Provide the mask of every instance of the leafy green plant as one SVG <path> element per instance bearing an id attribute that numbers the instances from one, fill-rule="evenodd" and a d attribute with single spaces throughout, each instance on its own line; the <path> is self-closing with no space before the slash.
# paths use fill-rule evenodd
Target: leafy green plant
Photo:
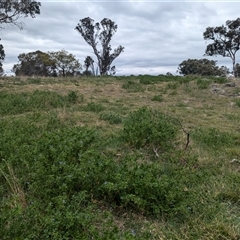
<path id="1" fill-rule="evenodd" d="M 9 160 L 1 164 L 0 178 L 4 188 L 0 188 L 3 198 L 0 203 L 6 214 L 0 218 L 0 232 L 4 239 L 14 239 L 18 238 L 23 239 L 30 237 L 36 239 L 69 239 L 74 237 L 83 239 L 88 235 L 98 239 L 101 236 L 109 237 L 120 234 L 109 215 L 103 226 L 102 230 L 94 223 L 105 218 L 103 214 L 94 214 L 96 208 L 92 206 L 90 199 L 92 192 L 98 184 L 100 175 L 104 176 L 103 171 L 104 165 L 99 164 L 99 155 L 92 145 L 96 137 L 95 131 L 84 128 L 72 127 L 61 127 L 55 130 L 43 132 L 41 136 L 37 137 L 32 142 L 29 138 L 30 129 L 15 131 L 15 136 L 14 145 L 16 153 L 8 149 L 13 142 L 10 137 L 12 136 L 13 132 L 5 130 L 1 148 L 1 156 Z M 10 161 L 18 170 L 18 179 L 10 166 Z M 11 191 L 11 195 L 5 190 L 9 188 Z M 17 199 L 12 198 L 16 195 Z M 89 229 L 89 225 L 94 225 L 90 228 Z M 18 206 L 22 206 L 20 210 Z"/>
<path id="2" fill-rule="evenodd" d="M 124 122 L 124 126 L 122 135 L 124 140 L 132 146 L 137 148 L 150 147 L 148 146 L 157 147 L 163 149 L 168 148 L 171 146 L 175 139 L 177 131 L 176 128 L 168 116 L 162 113 L 143 107 L 138 110 L 133 112 L 126 118 Z"/>
<path id="3" fill-rule="evenodd" d="M 100 187 L 100 197 L 106 201 L 115 209 L 123 208 L 149 216 L 154 216 L 157 218 L 166 217 L 169 219 L 174 219 L 178 221 L 183 222 L 194 213 L 198 214 L 202 211 L 203 205 L 197 205 L 199 195 L 197 193 L 198 189 L 204 182 L 209 173 L 208 168 L 198 168 L 198 172 L 193 171 L 193 165 L 197 166 L 196 157 L 194 161 L 189 157 L 185 156 L 185 160 L 187 161 L 185 169 L 179 165 L 178 155 L 173 156 L 172 153 L 170 158 L 170 156 L 160 163 L 156 161 L 150 163 L 142 162 L 138 162 L 142 155 L 132 156 L 127 156 L 120 161 L 117 165 L 110 161 L 109 164 L 113 163 L 116 167 L 108 165 L 105 172 L 106 177 L 104 182 Z M 204 197 L 207 199 L 212 197 L 209 195 Z"/>

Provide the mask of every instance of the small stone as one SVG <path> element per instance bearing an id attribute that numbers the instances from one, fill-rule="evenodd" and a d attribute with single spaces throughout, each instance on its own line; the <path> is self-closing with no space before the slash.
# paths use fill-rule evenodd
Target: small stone
<path id="1" fill-rule="evenodd" d="M 217 87 L 213 87 L 211 90 L 211 92 L 219 94 L 225 94 L 225 91 L 222 89 Z"/>
<path id="2" fill-rule="evenodd" d="M 236 83 L 232 82 L 229 82 L 224 85 L 226 87 L 236 87 Z"/>
<path id="3" fill-rule="evenodd" d="M 237 159 L 233 159 L 229 162 L 232 163 L 239 163 L 240 165 L 240 161 Z"/>

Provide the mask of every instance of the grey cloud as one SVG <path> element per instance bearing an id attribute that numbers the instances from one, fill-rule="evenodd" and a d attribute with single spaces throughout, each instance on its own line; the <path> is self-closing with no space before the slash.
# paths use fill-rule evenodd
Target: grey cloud
<path id="1" fill-rule="evenodd" d="M 189 58 L 202 58 L 206 47 L 206 43 L 203 39 L 203 33 L 207 26 L 216 26 L 224 24 L 229 19 L 236 19 L 239 15 L 238 11 L 240 3 L 194 2 L 170 2 L 172 1 L 158 2 L 118 1 L 96 1 L 92 2 L 80 1 L 58 1 L 42 1 L 41 14 L 34 19 L 28 18 L 22 20 L 25 22 L 25 28 L 21 31 L 16 28 L 11 27 L 7 27 L 0 32 L 2 40 L 1 42 L 4 46 L 7 58 L 4 63 L 4 68 L 8 73 L 17 60 L 17 56 L 21 53 L 25 53 L 38 50 L 45 51 L 57 51 L 63 48 L 76 56 L 82 64 L 87 55 L 94 56 L 92 49 L 82 38 L 80 34 L 74 29 L 81 18 L 88 17 L 92 18 L 96 21 L 100 21 L 106 17 L 116 22 L 118 26 L 118 30 L 112 39 L 111 46 L 115 48 L 120 45 L 125 47 L 124 51 L 113 63 L 117 68 L 119 74 L 138 74 L 146 73 L 150 74 L 165 73 L 169 71 L 174 73 L 181 62 Z M 218 65 L 226 65 L 231 67 L 231 63 L 230 59 L 219 56 L 218 58 L 209 58 L 218 61 Z"/>

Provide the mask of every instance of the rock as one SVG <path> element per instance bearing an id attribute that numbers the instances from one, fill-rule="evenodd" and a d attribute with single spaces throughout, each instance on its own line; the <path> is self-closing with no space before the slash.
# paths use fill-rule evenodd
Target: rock
<path id="1" fill-rule="evenodd" d="M 225 94 L 225 91 L 223 89 L 216 87 L 212 87 L 211 90 L 212 93 L 221 94 L 221 95 Z"/>
<path id="2" fill-rule="evenodd" d="M 232 163 L 236 163 L 240 164 L 240 161 L 237 159 L 233 159 L 229 162 Z"/>
<path id="3" fill-rule="evenodd" d="M 232 82 L 229 82 L 224 85 L 226 87 L 236 87 L 236 83 Z"/>

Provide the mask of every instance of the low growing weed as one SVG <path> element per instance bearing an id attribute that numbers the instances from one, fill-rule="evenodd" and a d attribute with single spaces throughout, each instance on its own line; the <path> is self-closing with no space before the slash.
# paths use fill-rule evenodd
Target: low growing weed
<path id="1" fill-rule="evenodd" d="M 207 89 L 212 82 L 211 80 L 204 78 L 203 79 L 201 78 L 202 79 L 197 79 L 197 83 L 196 81 L 198 88 L 199 89 Z"/>
<path id="2" fill-rule="evenodd" d="M 166 89 L 176 90 L 177 89 L 179 84 L 177 83 L 179 82 L 175 82 L 173 83 L 168 83 L 166 87 Z"/>
<path id="3" fill-rule="evenodd" d="M 37 90 L 32 93 L 28 92 L 18 93 L 13 93 L 1 92 L 0 99 L 0 114 L 3 115 L 8 115 L 18 114 L 31 111 L 38 109 L 39 110 L 50 110 L 50 109 L 59 107 L 68 106 L 70 102 L 69 101 L 69 96 L 65 97 L 55 92 L 45 91 L 41 91 Z"/>
<path id="4" fill-rule="evenodd" d="M 41 80 L 42 82 L 41 78 L 27 78 L 26 81 L 27 84 L 41 84 Z"/>
<path id="5" fill-rule="evenodd" d="M 240 107 L 240 99 L 235 99 L 235 103 L 237 107 Z"/>
<path id="6" fill-rule="evenodd" d="M 150 99 L 153 101 L 155 101 L 162 102 L 163 100 L 163 99 L 162 95 L 156 95 Z"/>
<path id="7" fill-rule="evenodd" d="M 122 85 L 122 88 L 127 90 L 129 92 L 144 92 L 145 90 L 145 86 L 142 86 L 144 85 L 135 81 L 129 80 L 125 81 Z"/>
<path id="8" fill-rule="evenodd" d="M 205 129 L 197 128 L 192 132 L 192 136 L 194 140 L 203 146 L 210 149 L 216 150 L 225 147 L 233 146 L 235 142 L 235 136 L 232 134 L 224 132 L 221 132 L 220 130 L 213 128 Z"/>
<path id="9" fill-rule="evenodd" d="M 93 102 L 88 102 L 90 103 L 86 103 L 88 104 L 83 108 L 85 112 L 86 111 L 98 113 L 104 110 L 105 110 L 105 108 L 102 104 Z"/>
<path id="10" fill-rule="evenodd" d="M 103 120 L 107 121 L 111 124 L 118 124 L 122 123 L 122 118 L 118 115 L 114 113 L 110 112 L 108 113 L 103 113 L 100 115 L 100 119 Z"/>
<path id="11" fill-rule="evenodd" d="M 76 103 L 78 99 L 78 96 L 76 91 L 70 91 L 67 96 L 68 101 L 71 103 Z"/>

